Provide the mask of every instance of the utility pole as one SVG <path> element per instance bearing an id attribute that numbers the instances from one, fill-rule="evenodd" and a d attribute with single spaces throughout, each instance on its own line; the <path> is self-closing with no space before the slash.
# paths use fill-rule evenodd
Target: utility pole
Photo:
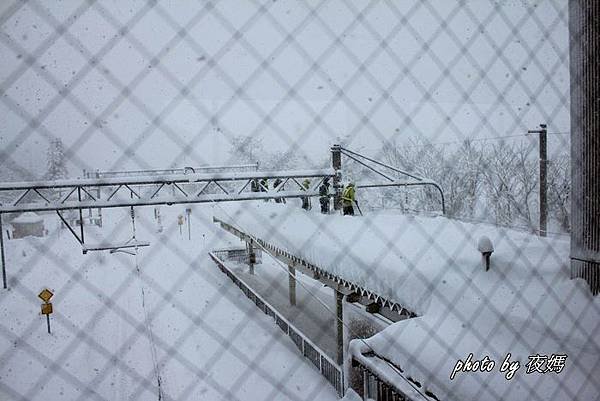
<path id="1" fill-rule="evenodd" d="M 539 134 L 539 178 L 540 184 L 539 197 L 539 235 L 545 238 L 547 230 L 547 155 L 547 124 L 540 124 L 540 129 L 536 130 L 528 130 L 528 134 Z"/>

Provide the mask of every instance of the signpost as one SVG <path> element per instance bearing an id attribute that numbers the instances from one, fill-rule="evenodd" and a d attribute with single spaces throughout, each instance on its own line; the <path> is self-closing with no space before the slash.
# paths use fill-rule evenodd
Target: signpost
<path id="1" fill-rule="evenodd" d="M 182 235 L 182 226 L 184 222 L 184 216 L 182 215 L 178 215 L 178 227 L 179 225 L 180 238 Z"/>
<path id="2" fill-rule="evenodd" d="M 45 302 L 41 306 L 41 314 L 46 315 L 47 327 L 48 334 L 51 334 L 50 321 L 50 316 L 53 312 L 53 308 L 52 303 L 49 302 L 54 295 L 49 289 L 45 288 L 37 296 Z"/>

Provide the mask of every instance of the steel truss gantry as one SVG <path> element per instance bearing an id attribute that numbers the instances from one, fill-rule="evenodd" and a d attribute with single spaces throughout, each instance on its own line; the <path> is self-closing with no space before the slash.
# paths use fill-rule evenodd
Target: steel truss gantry
<path id="1" fill-rule="evenodd" d="M 318 188 L 325 178 L 334 176 L 335 172 L 331 169 L 265 172 L 267 171 L 235 173 L 185 174 L 131 177 L 99 178 L 30 182 L 16 182 L 0 183 L 0 196 L 5 199 L 7 193 L 12 194 L 12 201 L 0 204 L 0 213 L 11 213 L 33 211 L 50 211 L 79 210 L 91 208 L 107 208 L 139 206 L 185 204 L 225 201 L 256 200 L 276 198 L 296 198 L 308 196 L 318 196 Z M 266 187 L 263 180 L 278 180 L 282 181 L 275 187 Z M 312 179 L 311 186 L 307 189 L 300 183 L 307 178 Z M 258 191 L 253 193 L 253 180 Z"/>
<path id="2" fill-rule="evenodd" d="M 319 195 L 318 189 L 325 178 L 335 177 L 334 169 L 314 170 L 230 172 L 201 174 L 197 173 L 80 179 L 47 181 L 17 182 L 0 183 L 0 199 L 11 199 L 0 204 L 0 234 L 2 230 L 2 215 L 8 213 L 54 211 L 86 251 L 97 250 L 94 246 L 90 247 L 85 244 L 82 210 L 87 209 L 94 209 L 203 203 L 214 202 L 313 197 Z M 79 212 L 79 234 L 64 217 L 62 212 L 72 210 Z M 3 235 L 0 235 L 0 252 L 2 266 L 3 286 L 7 289 L 6 268 Z M 304 179 L 311 179 L 311 185 L 306 189 L 303 184 Z M 272 186 L 267 184 L 269 180 L 277 180 L 278 186 Z M 114 249 L 119 247 L 103 246 L 102 249 Z"/>
<path id="3" fill-rule="evenodd" d="M 177 169 L 86 173 L 86 179 L 0 183 L 0 233 L 2 233 L 2 214 L 25 212 L 55 212 L 81 245 L 84 252 L 96 250 L 112 250 L 146 245 L 139 243 L 131 244 L 91 246 L 85 243 L 83 216 L 82 210 L 111 208 L 185 204 L 216 202 L 315 197 L 319 196 L 319 188 L 325 179 L 332 179 L 333 205 L 336 210 L 341 207 L 342 179 L 342 155 L 376 173 L 388 181 L 381 183 L 357 183 L 357 188 L 432 186 L 440 192 L 442 212 L 445 212 L 444 194 L 440 186 L 435 182 L 402 170 L 338 145 L 332 145 L 331 150 L 332 168 L 312 170 L 276 171 L 238 171 L 257 168 L 258 164 L 249 165 L 200 167 L 204 173 L 197 172 L 195 168 L 188 167 Z M 63 211 L 77 211 L 78 215 L 79 235 L 63 215 Z M 3 286 L 7 289 L 3 235 L 0 235 L 0 259 L 2 266 Z M 393 175 L 405 177 L 401 180 L 394 177 L 382 168 L 393 171 Z M 307 189 L 304 185 L 304 179 L 313 180 Z M 278 184 L 272 187 L 267 183 L 274 179 Z M 221 172 L 211 172 L 214 168 Z M 222 172 L 227 169 L 235 171 Z"/>

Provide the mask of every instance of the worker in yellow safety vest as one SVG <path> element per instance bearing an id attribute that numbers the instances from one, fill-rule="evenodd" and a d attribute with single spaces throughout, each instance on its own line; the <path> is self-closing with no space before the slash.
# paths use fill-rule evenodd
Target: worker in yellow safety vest
<path id="1" fill-rule="evenodd" d="M 343 215 L 349 215 L 354 216 L 354 210 L 353 205 L 355 202 L 355 185 L 351 182 L 343 189 L 342 197 Z"/>

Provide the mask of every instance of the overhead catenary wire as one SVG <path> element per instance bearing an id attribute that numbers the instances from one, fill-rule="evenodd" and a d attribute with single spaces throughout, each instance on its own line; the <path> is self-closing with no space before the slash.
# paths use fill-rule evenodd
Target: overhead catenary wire
<path id="1" fill-rule="evenodd" d="M 502 140 L 518 138 L 523 137 L 532 137 L 531 134 L 524 133 L 522 134 L 516 134 L 499 136 L 485 137 L 467 138 L 460 140 L 447 141 L 439 142 L 431 142 L 427 141 L 421 144 L 399 144 L 397 145 L 406 148 L 416 148 L 432 146 L 437 146 L 468 143 L 475 142 L 502 141 Z M 570 131 L 562 131 L 560 132 L 548 132 L 547 135 L 570 135 Z"/>

